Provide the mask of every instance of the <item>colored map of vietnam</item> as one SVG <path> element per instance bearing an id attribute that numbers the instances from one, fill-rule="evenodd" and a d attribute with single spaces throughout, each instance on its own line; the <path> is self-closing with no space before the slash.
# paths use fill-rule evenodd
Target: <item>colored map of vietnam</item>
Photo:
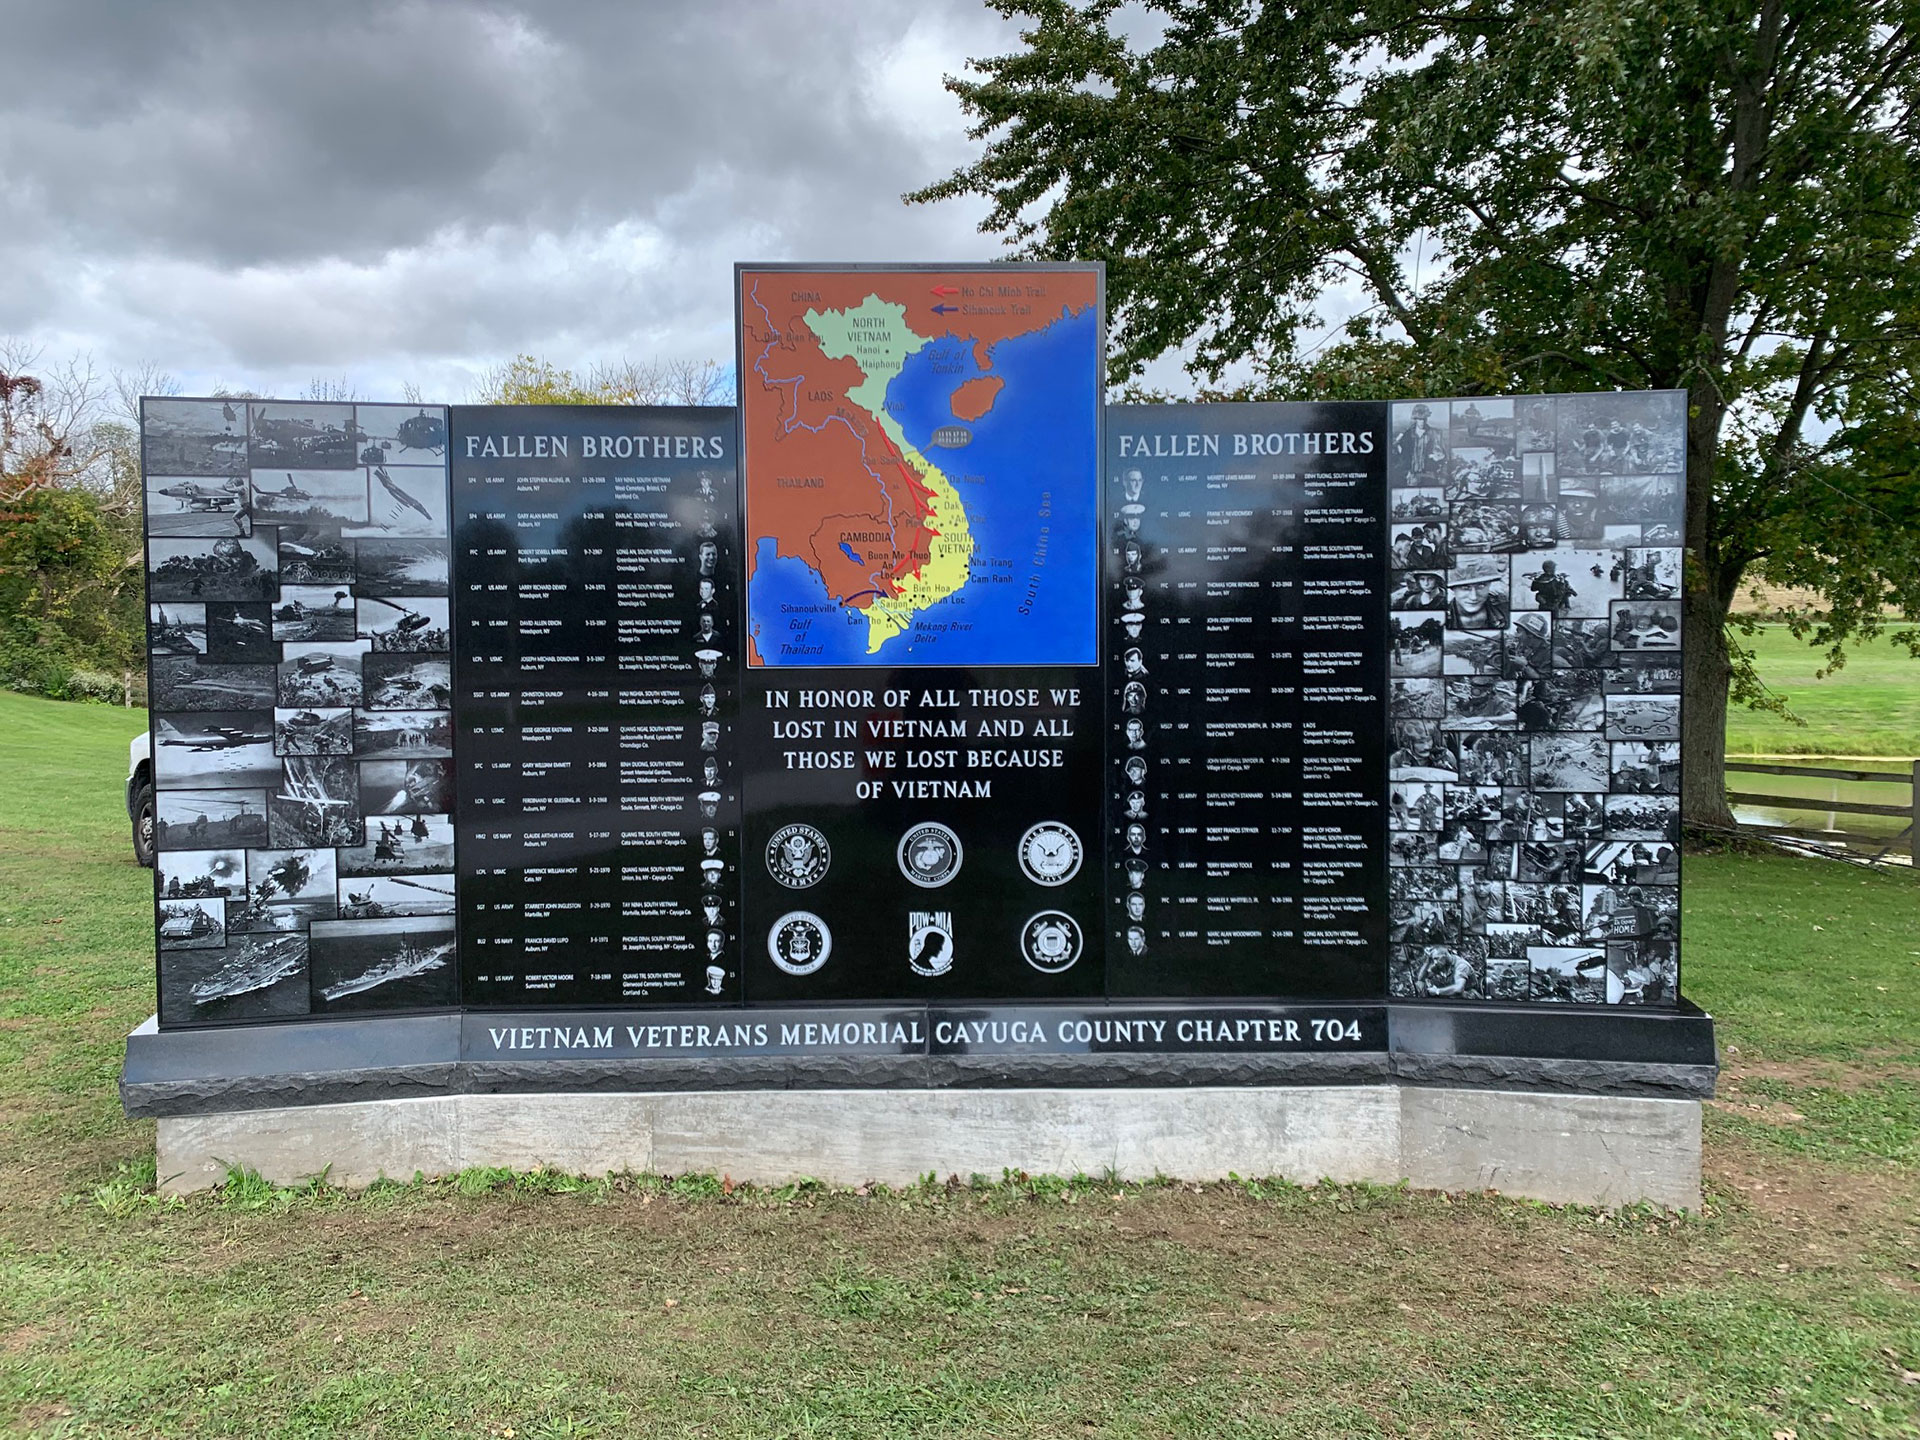
<path id="1" fill-rule="evenodd" d="M 1033 272 L 1009 268 L 986 276 L 970 273 L 741 270 L 742 473 L 748 524 L 749 663 L 757 666 L 883 663 L 1093 663 L 1097 656 L 1098 421 L 1101 374 L 1097 271 Z"/>

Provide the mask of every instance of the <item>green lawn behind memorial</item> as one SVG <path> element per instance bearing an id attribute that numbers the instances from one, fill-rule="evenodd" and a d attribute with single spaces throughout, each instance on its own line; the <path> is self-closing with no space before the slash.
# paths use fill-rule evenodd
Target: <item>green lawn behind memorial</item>
<path id="1" fill-rule="evenodd" d="M 1920 901 L 1913 878 L 1779 856 L 1689 859 L 1686 989 L 1718 1016 L 1728 1069 L 1708 1119 L 1708 1200 L 1704 1214 L 1606 1213 L 1368 1188 L 1024 1181 L 890 1193 L 733 1190 L 714 1177 L 626 1177 L 584 1185 L 559 1176 L 478 1175 L 351 1196 L 244 1185 L 177 1205 L 151 1195 L 151 1125 L 122 1119 L 114 1090 L 122 1035 L 152 1008 L 146 874 L 131 863 L 121 798 L 125 741 L 144 716 L 0 695 L 0 1419 L 0 1426 L 44 1435 L 943 1436 L 1912 1436 L 1920 1407 Z"/>

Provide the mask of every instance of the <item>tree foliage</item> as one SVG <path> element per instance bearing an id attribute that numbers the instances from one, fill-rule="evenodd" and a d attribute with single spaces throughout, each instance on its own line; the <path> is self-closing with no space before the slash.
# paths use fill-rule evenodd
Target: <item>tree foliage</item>
<path id="1" fill-rule="evenodd" d="M 485 373 L 474 391 L 476 404 L 707 405 L 724 403 L 730 396 L 730 373 L 714 361 L 660 360 L 595 365 L 581 373 L 523 353 Z"/>
<path id="2" fill-rule="evenodd" d="M 1251 361 L 1250 397 L 1341 398 L 1625 388 L 1683 388 L 1689 392 L 1684 810 L 1693 821 L 1727 823 L 1722 777 L 1727 696 L 1766 701 L 1728 618 L 1743 584 L 1755 579 L 1813 590 L 1819 601 L 1785 617 L 1840 664 L 1846 641 L 1889 625 L 1920 654 L 1920 436 L 1913 403 L 1920 348 L 1920 269 L 1915 268 L 1920 10 L 1911 0 L 1580 0 L 1554 7 L 1503 0 L 1360 0 L 1342 8 L 1252 0 L 1145 0 L 1159 33 L 1132 43 L 1117 25 L 1118 0 L 994 0 L 994 9 L 1025 20 L 1019 52 L 972 62 L 971 75 L 948 80 L 986 145 L 976 161 L 908 199 L 982 195 L 992 203 L 983 227 L 1025 255 L 1107 261 L 1117 382 L 1174 348 L 1204 381 Z M 1357 301 L 1354 315 L 1321 344 L 1308 344 L 1330 295 Z"/>

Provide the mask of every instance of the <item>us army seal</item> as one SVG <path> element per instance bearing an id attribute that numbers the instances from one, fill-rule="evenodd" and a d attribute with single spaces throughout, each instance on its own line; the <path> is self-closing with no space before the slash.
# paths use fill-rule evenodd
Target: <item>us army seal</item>
<path id="1" fill-rule="evenodd" d="M 765 857 L 770 876 L 784 888 L 801 889 L 812 886 L 827 874 L 831 860 L 831 852 L 826 838 L 816 827 L 802 823 L 792 823 L 775 830 L 767 845 Z"/>
<path id="2" fill-rule="evenodd" d="M 774 964 L 785 973 L 798 976 L 814 973 L 825 964 L 831 953 L 832 939 L 827 924 L 816 915 L 805 911 L 793 911 L 781 916 L 770 928 L 767 943 L 768 953 Z"/>

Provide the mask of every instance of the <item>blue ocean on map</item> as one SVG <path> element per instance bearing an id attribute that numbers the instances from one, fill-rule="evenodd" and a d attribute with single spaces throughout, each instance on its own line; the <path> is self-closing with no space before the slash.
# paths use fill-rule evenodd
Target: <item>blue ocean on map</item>
<path id="1" fill-rule="evenodd" d="M 970 579 L 957 593 L 917 614 L 914 625 L 869 655 L 865 618 L 833 607 L 819 573 L 798 558 L 777 558 L 772 537 L 758 539 L 748 602 L 761 660 L 776 665 L 1090 665 L 1098 662 L 1099 457 L 1097 422 L 1101 377 L 1095 313 L 1090 309 L 992 346 L 987 370 L 979 369 L 970 340 L 937 336 L 911 356 L 886 393 L 888 410 L 913 445 L 953 481 L 967 513 L 975 547 Z M 972 422 L 957 421 L 950 404 L 959 387 L 988 373 L 1004 382 L 987 413 Z M 935 446 L 933 434 L 959 424 L 971 431 L 971 442 L 957 449 Z M 799 639 L 820 653 L 781 656 L 776 649 L 782 639 Z M 799 637 L 790 615 L 815 616 Z"/>

